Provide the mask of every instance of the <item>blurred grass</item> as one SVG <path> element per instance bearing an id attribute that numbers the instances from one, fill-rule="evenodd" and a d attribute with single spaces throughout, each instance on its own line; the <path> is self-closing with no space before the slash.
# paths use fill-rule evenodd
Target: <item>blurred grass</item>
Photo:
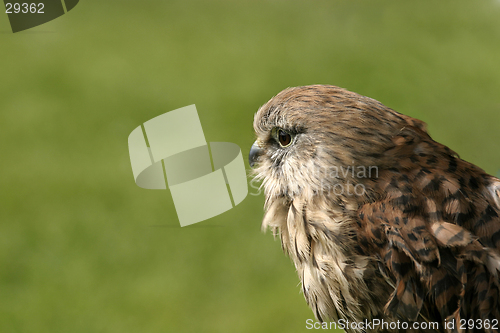
<path id="1" fill-rule="evenodd" d="M 0 15 L 0 132 L 1 145 L 0 212 L 0 332 L 304 332 L 306 319 L 314 317 L 302 297 L 294 269 L 272 236 L 260 234 L 263 196 L 251 196 L 232 210 L 203 223 L 180 229 L 169 191 L 143 190 L 134 185 L 128 157 L 127 138 L 132 129 L 147 120 L 172 109 L 196 103 L 207 140 L 237 142 L 246 156 L 253 141 L 252 121 L 254 112 L 273 95 L 289 86 L 322 83 L 338 85 L 374 98 L 403 113 L 425 120 L 433 137 L 456 151 L 464 158 L 495 174 L 500 166 L 500 26 L 498 1 L 387 2 L 359 1 L 149 1 L 145 2 L 84 0 L 69 14 L 39 27 L 12 35 L 6 15 Z"/>

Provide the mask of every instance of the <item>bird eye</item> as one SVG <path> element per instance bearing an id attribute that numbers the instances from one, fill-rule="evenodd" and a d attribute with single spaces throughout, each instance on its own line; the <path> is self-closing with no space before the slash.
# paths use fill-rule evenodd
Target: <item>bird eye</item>
<path id="1" fill-rule="evenodd" d="M 277 134 L 278 140 L 280 144 L 282 147 L 286 147 L 290 145 L 292 140 L 292 138 L 290 134 L 280 129 L 279 129 Z"/>

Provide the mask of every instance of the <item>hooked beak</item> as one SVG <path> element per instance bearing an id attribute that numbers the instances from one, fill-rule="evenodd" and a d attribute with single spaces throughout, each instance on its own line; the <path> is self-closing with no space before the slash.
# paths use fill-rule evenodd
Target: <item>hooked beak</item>
<path id="1" fill-rule="evenodd" d="M 258 160 L 258 157 L 263 154 L 263 149 L 259 146 L 257 141 L 255 141 L 252 146 L 250 150 L 249 157 L 249 161 L 250 167 L 254 167 Z"/>

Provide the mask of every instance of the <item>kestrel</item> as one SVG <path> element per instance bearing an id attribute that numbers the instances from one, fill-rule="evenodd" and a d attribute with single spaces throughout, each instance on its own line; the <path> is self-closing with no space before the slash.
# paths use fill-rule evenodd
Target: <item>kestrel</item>
<path id="1" fill-rule="evenodd" d="M 408 332 L 499 332 L 500 314 L 500 180 L 474 165 L 459 158 L 455 152 L 430 138 L 424 122 L 399 113 L 372 99 L 335 86 L 313 85 L 285 89 L 257 110 L 253 124 L 257 139 L 250 152 L 249 159 L 257 179 L 262 181 L 265 194 L 265 213 L 262 224 L 264 230 L 269 227 L 280 237 L 283 250 L 293 260 L 301 282 L 303 295 L 320 323 L 331 320 L 370 323 L 370 321 L 407 322 Z M 406 331 L 400 327 L 344 327 L 349 332 Z M 423 329 L 412 324 L 437 321 L 438 327 Z"/>

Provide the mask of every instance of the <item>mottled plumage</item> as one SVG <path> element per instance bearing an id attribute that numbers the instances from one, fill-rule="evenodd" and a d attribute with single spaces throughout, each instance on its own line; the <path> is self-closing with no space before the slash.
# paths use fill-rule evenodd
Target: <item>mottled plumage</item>
<path id="1" fill-rule="evenodd" d="M 358 322 L 375 318 L 391 321 L 457 321 L 456 332 L 461 319 L 490 320 L 500 319 L 500 180 L 458 157 L 455 152 L 431 139 L 423 122 L 396 112 L 377 101 L 334 86 L 315 85 L 285 89 L 263 106 L 255 114 L 254 127 L 257 138 L 250 155 L 256 178 L 263 181 L 266 210 L 262 225 L 264 229 L 271 228 L 281 239 L 282 247 L 295 264 L 306 300 L 318 320 L 345 319 Z M 499 332 L 491 329 L 465 330 L 472 332 Z M 440 324 L 439 331 L 447 331 Z"/>

